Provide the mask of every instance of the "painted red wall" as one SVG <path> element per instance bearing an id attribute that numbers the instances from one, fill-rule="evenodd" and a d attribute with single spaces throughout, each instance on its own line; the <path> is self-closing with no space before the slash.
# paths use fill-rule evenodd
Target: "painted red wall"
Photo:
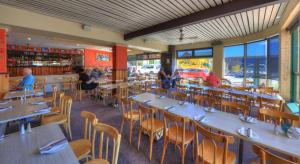
<path id="1" fill-rule="evenodd" d="M 113 47 L 113 56 L 117 59 L 115 60 L 114 61 L 114 69 L 127 69 L 127 47 L 123 46 L 121 46 L 117 45 Z"/>
<path id="2" fill-rule="evenodd" d="M 85 49 L 84 52 L 84 63 L 85 67 L 105 67 L 109 66 L 112 67 L 113 58 L 112 57 L 112 52 L 102 51 L 90 49 Z M 96 60 L 96 54 L 98 53 L 105 54 L 110 56 L 110 61 L 106 62 L 108 61 L 102 61 Z"/>
<path id="3" fill-rule="evenodd" d="M 6 46 L 7 48 L 6 41 L 6 30 L 4 29 L 0 29 L 0 73 L 7 73 L 7 53 Z"/>

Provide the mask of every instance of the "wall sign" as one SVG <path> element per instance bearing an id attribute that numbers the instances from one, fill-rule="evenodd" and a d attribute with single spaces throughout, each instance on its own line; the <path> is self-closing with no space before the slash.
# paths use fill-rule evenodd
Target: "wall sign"
<path id="1" fill-rule="evenodd" d="M 97 53 L 96 56 L 96 60 L 101 61 L 108 61 L 106 62 L 110 61 L 110 56 L 105 54 Z"/>

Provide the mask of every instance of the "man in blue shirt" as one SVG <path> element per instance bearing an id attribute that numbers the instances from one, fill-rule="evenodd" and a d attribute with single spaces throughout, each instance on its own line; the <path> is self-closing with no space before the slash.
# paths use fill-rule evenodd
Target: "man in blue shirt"
<path id="1" fill-rule="evenodd" d="M 35 80 L 34 76 L 32 74 L 32 70 L 29 68 L 24 68 L 23 71 L 23 76 L 24 76 L 22 81 L 18 84 L 18 89 L 26 90 L 24 89 L 26 88 L 28 90 L 33 90 L 33 87 Z"/>

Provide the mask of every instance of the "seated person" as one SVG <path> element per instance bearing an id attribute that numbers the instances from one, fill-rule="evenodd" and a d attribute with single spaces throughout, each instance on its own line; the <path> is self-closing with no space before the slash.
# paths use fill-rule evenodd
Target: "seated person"
<path id="1" fill-rule="evenodd" d="M 212 72 L 210 72 L 208 76 L 206 78 L 206 82 L 207 86 L 213 87 L 217 87 L 220 86 L 221 82 L 220 78 L 217 76 Z"/>
<path id="2" fill-rule="evenodd" d="M 179 81 L 180 79 L 179 71 L 176 69 L 172 75 L 171 77 L 172 83 L 172 88 L 174 88 L 176 84 L 176 81 Z"/>
<path id="3" fill-rule="evenodd" d="M 79 79 L 82 83 L 81 84 L 81 89 L 84 90 L 91 90 L 95 89 L 98 85 L 99 84 L 94 82 L 95 80 L 95 78 L 91 78 L 90 76 L 91 74 L 91 70 L 88 69 L 84 71 L 79 74 Z"/>
<path id="4" fill-rule="evenodd" d="M 23 71 L 23 76 L 24 76 L 22 81 L 18 84 L 17 88 L 14 89 L 26 90 L 25 89 L 29 90 L 33 90 L 33 87 L 35 80 L 34 76 L 32 74 L 32 70 L 29 68 L 24 68 Z"/>
<path id="5" fill-rule="evenodd" d="M 158 73 L 158 78 L 161 80 L 162 84 L 162 88 L 167 89 L 169 89 L 170 85 L 170 82 L 163 68 L 162 67 Z"/>
<path id="6" fill-rule="evenodd" d="M 99 78 L 100 78 L 102 74 L 100 70 L 98 69 L 100 68 L 94 68 L 91 72 L 91 78 L 96 78 L 94 79 L 99 80 Z"/>

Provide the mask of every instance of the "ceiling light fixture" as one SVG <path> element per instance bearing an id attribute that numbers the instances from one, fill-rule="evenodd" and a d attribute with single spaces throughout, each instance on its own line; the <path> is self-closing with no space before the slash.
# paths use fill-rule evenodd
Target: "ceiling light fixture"
<path id="1" fill-rule="evenodd" d="M 30 41 L 31 41 L 31 37 L 27 37 L 27 40 Z"/>

